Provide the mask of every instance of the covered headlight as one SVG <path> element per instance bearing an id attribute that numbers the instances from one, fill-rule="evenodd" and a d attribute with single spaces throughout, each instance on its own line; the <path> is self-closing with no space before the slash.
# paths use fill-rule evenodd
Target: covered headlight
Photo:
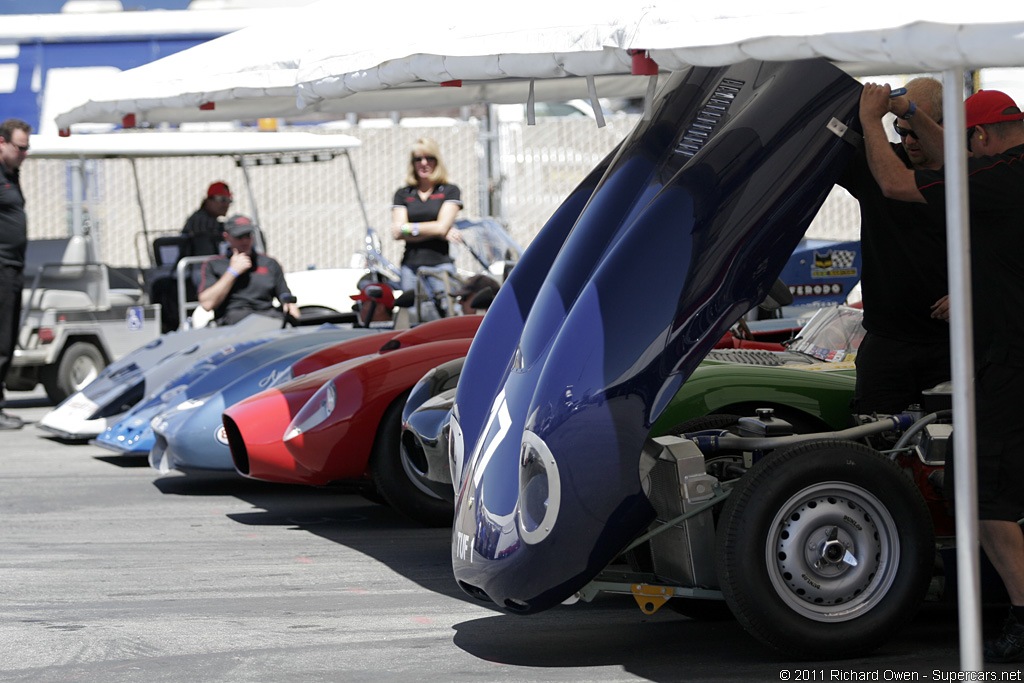
<path id="1" fill-rule="evenodd" d="M 548 536 L 555 524 L 559 511 L 561 487 L 559 474 L 556 462 L 550 450 L 540 437 L 531 431 L 524 431 L 519 460 L 519 502 L 517 508 L 517 520 L 522 540 L 529 544 L 538 543 Z"/>
<path id="2" fill-rule="evenodd" d="M 300 421 L 293 423 L 284 436 L 285 441 L 296 437 L 314 428 L 326 420 L 334 411 L 337 401 L 337 391 L 333 381 L 329 381 L 314 396 L 310 402 L 317 406 L 314 411 Z"/>
<path id="3" fill-rule="evenodd" d="M 187 400 L 181 403 L 177 407 L 177 411 L 182 411 L 191 410 L 203 406 L 206 402 L 205 398 L 196 398 Z"/>
<path id="4" fill-rule="evenodd" d="M 456 497 L 462 487 L 462 482 L 464 459 L 464 439 L 462 430 L 457 418 L 457 409 L 453 409 L 449 422 L 449 434 L 448 447 L 449 463 L 453 487 Z"/>

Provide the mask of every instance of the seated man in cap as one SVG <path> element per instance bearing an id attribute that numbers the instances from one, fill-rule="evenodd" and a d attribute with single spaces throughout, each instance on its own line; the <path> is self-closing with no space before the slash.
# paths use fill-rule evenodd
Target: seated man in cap
<path id="1" fill-rule="evenodd" d="M 230 256 L 216 256 L 203 263 L 202 276 L 199 288 L 199 301 L 204 310 L 214 311 L 216 322 L 220 325 L 234 324 L 254 312 L 266 314 L 273 312 L 274 296 L 282 303 L 285 313 L 295 318 L 299 317 L 299 310 L 294 298 L 285 282 L 282 268 L 276 260 L 264 254 L 259 254 L 253 249 L 255 224 L 246 216 L 234 216 L 225 223 L 223 237 L 231 249 Z"/>
<path id="2" fill-rule="evenodd" d="M 221 181 L 213 182 L 208 188 L 207 194 L 200 207 L 187 220 L 182 230 L 182 234 L 190 239 L 191 247 L 189 255 L 197 256 L 202 255 L 215 255 L 221 253 L 221 249 L 223 226 L 221 220 L 226 214 L 233 200 L 230 190 L 227 184 Z"/>

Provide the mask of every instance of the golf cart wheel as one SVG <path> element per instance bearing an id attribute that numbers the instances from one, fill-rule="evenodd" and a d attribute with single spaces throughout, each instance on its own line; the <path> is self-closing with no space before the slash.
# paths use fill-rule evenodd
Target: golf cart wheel
<path id="1" fill-rule="evenodd" d="M 927 591 L 934 554 L 934 535 L 924 500 L 912 481 L 895 464 L 861 443 L 831 440 L 816 440 L 777 451 L 763 458 L 739 482 L 724 506 L 717 529 L 716 559 L 719 582 L 730 608 L 749 633 L 792 657 L 804 659 L 836 659 L 861 655 L 884 643 L 915 614 Z"/>
<path id="2" fill-rule="evenodd" d="M 64 350 L 57 364 L 43 368 L 41 380 L 48 397 L 55 403 L 60 403 L 69 396 L 79 391 L 96 379 L 107 364 L 101 351 L 94 345 L 88 342 L 81 341 L 73 343 Z"/>
<path id="3" fill-rule="evenodd" d="M 454 514 L 453 504 L 430 491 L 425 485 L 418 481 L 409 468 L 409 461 L 402 455 L 401 443 L 402 411 L 410 391 L 404 391 L 387 409 L 380 423 L 369 462 L 371 475 L 377 492 L 390 506 L 411 519 L 425 526 L 438 527 L 451 525 Z"/>

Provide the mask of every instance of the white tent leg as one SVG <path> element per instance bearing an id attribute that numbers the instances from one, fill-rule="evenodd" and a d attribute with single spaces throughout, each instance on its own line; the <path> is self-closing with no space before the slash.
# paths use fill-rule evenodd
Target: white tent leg
<path id="1" fill-rule="evenodd" d="M 973 352 L 969 210 L 966 173 L 966 136 L 963 100 L 963 68 L 944 71 L 943 103 L 947 221 L 947 253 L 952 367 L 954 429 L 954 445 L 957 579 L 960 634 L 960 662 L 962 671 L 983 671 L 977 498 L 976 447 Z"/>

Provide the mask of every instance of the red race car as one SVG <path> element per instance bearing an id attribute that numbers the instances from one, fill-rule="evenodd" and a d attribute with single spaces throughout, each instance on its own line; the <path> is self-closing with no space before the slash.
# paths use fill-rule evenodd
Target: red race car
<path id="1" fill-rule="evenodd" d="M 400 458 L 401 414 L 409 391 L 428 370 L 447 361 L 465 356 L 483 316 L 458 316 L 429 322 L 408 330 L 378 338 L 383 342 L 367 354 L 322 367 L 331 350 L 311 355 L 292 368 L 296 379 L 255 395 L 226 409 L 223 419 L 235 468 L 244 476 L 268 481 L 322 485 L 343 481 L 361 482 L 363 492 L 374 501 L 382 498 L 394 508 L 424 524 L 441 525 L 451 523 L 452 505 L 428 490 L 405 472 Z M 349 341 L 332 348 L 334 354 Z"/>

